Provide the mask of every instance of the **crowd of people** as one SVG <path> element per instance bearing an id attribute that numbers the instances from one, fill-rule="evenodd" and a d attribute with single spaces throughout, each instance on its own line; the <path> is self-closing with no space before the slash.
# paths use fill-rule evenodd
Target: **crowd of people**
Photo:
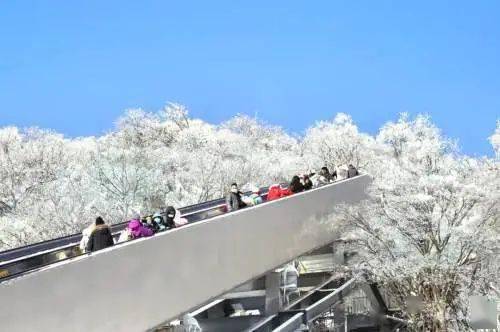
<path id="1" fill-rule="evenodd" d="M 187 224 L 187 220 L 181 217 L 179 211 L 172 206 L 168 206 L 165 210 L 156 212 L 155 214 L 142 217 L 136 212 L 127 223 L 127 226 L 120 234 L 115 243 L 120 243 L 144 237 L 150 237 L 157 233 L 181 226 Z M 82 238 L 80 242 L 80 248 L 82 252 L 92 252 L 106 248 L 114 245 L 115 241 L 109 226 L 105 224 L 102 217 L 97 217 L 94 223 L 82 231 Z"/>
<path id="2" fill-rule="evenodd" d="M 182 226 L 188 223 L 187 219 L 181 217 L 180 212 L 172 206 L 168 206 L 164 210 L 158 211 L 154 214 L 142 217 L 136 212 L 128 222 L 126 227 L 120 234 L 116 243 L 120 243 L 140 238 L 152 236 L 157 233 Z M 318 173 L 310 172 L 300 175 L 294 175 L 291 181 L 288 185 L 276 184 L 270 186 L 267 194 L 266 201 L 271 201 L 315 188 L 336 181 L 338 177 L 337 170 L 330 171 L 325 165 Z M 101 217 L 97 217 L 93 224 L 83 230 L 80 245 L 81 252 L 94 252 L 114 245 L 115 241 L 110 228 Z M 259 188 L 253 187 L 246 193 L 242 193 L 239 188 L 237 183 L 232 183 L 229 191 L 226 197 L 226 211 L 230 212 L 238 210 L 249 206 L 253 206 L 264 202 L 264 198 Z M 357 169 L 352 165 L 348 165 L 347 169 L 345 173 L 345 178 L 352 178 L 359 174 Z"/>

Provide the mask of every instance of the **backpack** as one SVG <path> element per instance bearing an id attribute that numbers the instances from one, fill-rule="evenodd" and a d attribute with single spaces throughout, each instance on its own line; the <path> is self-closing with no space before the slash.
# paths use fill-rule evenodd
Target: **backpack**
<path id="1" fill-rule="evenodd" d="M 281 189 L 279 184 L 275 184 L 275 185 L 270 186 L 267 197 L 267 200 L 270 201 L 278 199 L 282 197 L 282 189 Z"/>

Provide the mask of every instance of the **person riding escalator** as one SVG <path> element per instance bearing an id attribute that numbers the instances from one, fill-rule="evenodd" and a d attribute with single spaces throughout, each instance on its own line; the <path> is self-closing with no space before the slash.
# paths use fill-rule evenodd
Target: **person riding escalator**
<path id="1" fill-rule="evenodd" d="M 302 178 L 302 182 L 303 184 L 304 190 L 309 190 L 313 188 L 313 184 L 310 178 L 310 176 L 314 175 L 314 173 L 310 174 L 304 174 Z"/>
<path id="2" fill-rule="evenodd" d="M 291 193 L 298 193 L 304 191 L 304 187 L 300 180 L 299 176 L 295 175 L 296 176 L 293 176 L 292 180 L 289 186 L 289 191 L 290 189 Z"/>
<path id="3" fill-rule="evenodd" d="M 359 173 L 357 169 L 351 164 L 349 164 L 348 167 L 347 174 L 347 178 L 351 178 L 356 176 L 360 174 Z"/>
<path id="4" fill-rule="evenodd" d="M 187 219 L 183 218 L 180 216 L 180 212 L 172 206 L 168 206 L 165 211 L 165 217 L 164 224 L 167 229 L 169 229 L 179 227 L 188 223 Z"/>
<path id="5" fill-rule="evenodd" d="M 230 212 L 238 210 L 247 206 L 247 204 L 243 202 L 242 197 L 242 193 L 239 191 L 238 186 L 236 183 L 232 183 L 230 191 L 227 196 L 226 199 L 227 212 Z"/>
<path id="6" fill-rule="evenodd" d="M 105 224 L 103 219 L 101 217 L 97 217 L 95 223 L 95 227 L 90 236 L 87 243 L 86 248 L 86 252 L 92 252 L 106 248 L 114 245 L 113 238 L 109 226 Z"/>

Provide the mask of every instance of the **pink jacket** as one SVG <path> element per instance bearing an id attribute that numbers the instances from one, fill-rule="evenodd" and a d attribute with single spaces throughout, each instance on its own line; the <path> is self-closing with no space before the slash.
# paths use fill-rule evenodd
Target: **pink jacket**
<path id="1" fill-rule="evenodd" d="M 140 221 L 136 219 L 132 219 L 134 220 L 130 220 L 127 227 L 129 228 L 134 239 L 144 237 L 148 237 L 153 235 L 153 231 L 150 229 L 146 227 L 144 227 Z"/>

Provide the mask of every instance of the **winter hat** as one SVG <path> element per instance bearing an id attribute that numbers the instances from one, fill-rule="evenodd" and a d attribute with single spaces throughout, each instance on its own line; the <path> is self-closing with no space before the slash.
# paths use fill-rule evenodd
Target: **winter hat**
<path id="1" fill-rule="evenodd" d="M 103 221 L 102 217 L 98 216 L 95 221 L 95 225 L 103 225 L 104 223 L 104 219 Z"/>

